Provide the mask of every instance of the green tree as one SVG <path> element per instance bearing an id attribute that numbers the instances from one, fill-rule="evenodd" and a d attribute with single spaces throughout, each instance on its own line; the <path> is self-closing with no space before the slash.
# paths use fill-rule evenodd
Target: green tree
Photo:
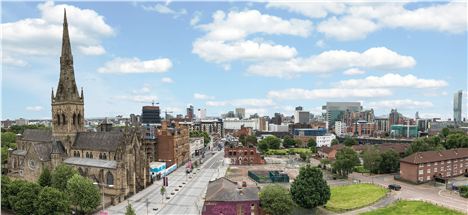
<path id="1" fill-rule="evenodd" d="M 334 139 L 331 141 L 331 145 L 335 145 L 339 144 L 339 140 L 338 139 Z"/>
<path id="2" fill-rule="evenodd" d="M 268 185 L 263 187 L 259 195 L 260 200 L 263 210 L 269 214 L 274 215 L 284 215 L 291 214 L 294 204 L 292 200 L 291 195 L 287 189 L 279 185 Z"/>
<path id="3" fill-rule="evenodd" d="M 466 135 L 462 133 L 452 133 L 447 136 L 446 140 L 443 145 L 446 149 L 459 148 L 464 148 L 468 147 L 468 135 Z"/>
<path id="4" fill-rule="evenodd" d="M 399 169 L 400 162 L 399 161 L 400 158 L 398 153 L 393 150 L 388 150 L 382 153 L 381 152 L 381 156 L 380 167 L 379 168 L 381 173 L 393 173 L 398 171 Z"/>
<path id="5" fill-rule="evenodd" d="M 374 147 L 371 147 L 369 148 L 363 152 L 362 156 L 363 160 L 363 167 L 368 170 L 372 173 L 378 174 L 380 169 L 380 163 L 382 159 L 379 151 Z"/>
<path id="6" fill-rule="evenodd" d="M 50 181 L 52 180 L 51 177 L 52 177 L 50 172 L 48 168 L 46 167 L 44 168 L 43 168 L 42 172 L 38 179 L 38 184 L 42 186 L 43 187 L 51 186 L 52 182 Z"/>
<path id="7" fill-rule="evenodd" d="M 45 125 L 12 125 L 8 130 L 16 134 L 21 134 L 23 133 L 25 129 L 50 129 L 50 127 L 46 127 Z"/>
<path id="8" fill-rule="evenodd" d="M 349 137 L 345 137 L 345 138 L 344 142 L 343 142 L 345 146 L 350 146 L 358 144 L 358 142 L 355 138 Z"/>
<path id="9" fill-rule="evenodd" d="M 10 205 L 8 201 L 8 198 L 10 194 L 10 188 L 11 180 L 6 176 L 2 175 L 1 178 L 1 207 L 4 208 L 11 209 Z"/>
<path id="10" fill-rule="evenodd" d="M 291 136 L 288 135 L 284 136 L 283 141 L 283 146 L 286 148 L 294 147 L 296 144 L 295 140 L 291 137 Z"/>
<path id="11" fill-rule="evenodd" d="M 78 174 L 78 172 L 69 166 L 65 164 L 60 164 L 60 165 L 56 167 L 56 169 L 52 172 L 51 177 L 51 183 L 52 187 L 59 189 L 60 191 L 64 191 L 66 190 L 68 181 L 73 175 Z"/>
<path id="12" fill-rule="evenodd" d="M 128 205 L 127 204 L 125 215 L 136 215 L 136 213 L 131 204 L 129 202 Z"/>
<path id="13" fill-rule="evenodd" d="M 281 140 L 275 136 L 268 136 L 266 137 L 259 142 L 261 143 L 265 143 L 267 144 L 269 149 L 279 149 L 279 148 L 281 144 Z"/>
<path id="14" fill-rule="evenodd" d="M 246 143 L 249 144 L 256 145 L 257 143 L 257 137 L 253 135 L 249 135 L 251 136 L 247 136 L 246 139 Z"/>
<path id="15" fill-rule="evenodd" d="M 291 189 L 290 189 L 293 201 L 300 206 L 304 208 L 314 208 L 318 206 L 323 205 L 330 199 L 330 189 L 326 182 L 323 178 L 323 175 L 320 169 L 316 167 L 312 167 L 309 165 L 301 167 L 299 174 L 295 180 L 291 185 Z"/>
<path id="16" fill-rule="evenodd" d="M 16 134 L 12 132 L 2 132 L 1 135 L 1 146 L 4 147 L 9 147 L 16 142 Z"/>
<path id="17" fill-rule="evenodd" d="M 204 145 L 206 146 L 211 140 L 211 139 L 208 133 L 204 131 L 191 131 L 189 134 L 190 137 L 203 137 L 204 139 Z"/>
<path id="18" fill-rule="evenodd" d="M 415 140 L 414 140 L 406 150 L 405 152 L 405 156 L 408 156 L 414 153 L 419 152 L 437 150 L 443 150 L 444 148 L 441 144 L 437 145 L 432 145 L 436 142 L 435 141 L 430 139 L 431 138 L 419 138 Z"/>
<path id="19" fill-rule="evenodd" d="M 68 181 L 67 186 L 67 192 L 70 199 L 71 204 L 78 207 L 78 210 L 85 213 L 89 213 L 96 209 L 99 205 L 101 200 L 100 195 L 99 188 L 95 185 L 93 183 L 90 179 L 84 177 L 78 174 L 74 174 Z"/>
<path id="20" fill-rule="evenodd" d="M 310 148 L 310 149 L 314 154 L 316 151 L 317 144 L 314 138 L 310 138 L 307 143 L 308 148 Z"/>
<path id="21" fill-rule="evenodd" d="M 462 186 L 459 188 L 459 192 L 460 196 L 465 197 L 463 198 L 468 198 L 468 185 L 464 185 L 466 186 Z"/>
<path id="22" fill-rule="evenodd" d="M 12 207 L 16 214 L 21 215 L 25 215 L 34 214 L 36 211 L 35 204 L 38 198 L 38 196 L 42 188 L 41 186 L 35 183 L 27 182 L 26 182 L 19 186 L 19 191 L 16 196 L 12 196 L 13 194 L 12 192 L 10 195 L 10 203 Z"/>
<path id="23" fill-rule="evenodd" d="M 444 138 L 445 138 L 449 135 L 450 131 L 449 128 L 443 128 L 440 133 L 440 135 Z"/>
<path id="24" fill-rule="evenodd" d="M 66 214 L 69 212 L 70 204 L 69 199 L 68 201 L 68 196 L 64 193 L 55 188 L 51 187 L 44 187 L 41 192 L 40 191 L 35 207 L 36 205 L 36 211 L 38 215 L 61 214 Z"/>
<path id="25" fill-rule="evenodd" d="M 1 147 L 1 162 L 2 164 L 6 164 L 8 160 L 8 147 Z"/>
<path id="26" fill-rule="evenodd" d="M 258 144 L 258 146 L 259 150 L 263 153 L 267 152 L 269 148 L 268 143 L 260 141 Z"/>
<path id="27" fill-rule="evenodd" d="M 239 142 L 242 143 L 243 146 L 247 146 L 246 137 L 245 135 L 241 135 L 240 137 L 239 135 Z"/>
<path id="28" fill-rule="evenodd" d="M 4 182 L 2 179 L 2 194 L 1 198 L 2 203 L 2 207 L 13 209 L 14 204 L 16 200 L 16 198 L 18 194 L 22 188 L 28 182 L 23 180 L 14 180 L 6 183 L 9 185 L 5 186 L 5 190 L 4 191 L 3 182 Z M 9 179 L 4 179 L 5 181 L 9 181 Z M 3 180 L 3 175 L 2 178 Z"/>
<path id="29" fill-rule="evenodd" d="M 341 149 L 336 153 L 336 160 L 333 165 L 333 167 L 339 175 L 347 177 L 347 175 L 353 171 L 354 167 L 360 163 L 357 153 L 351 148 L 349 147 L 345 147 Z"/>

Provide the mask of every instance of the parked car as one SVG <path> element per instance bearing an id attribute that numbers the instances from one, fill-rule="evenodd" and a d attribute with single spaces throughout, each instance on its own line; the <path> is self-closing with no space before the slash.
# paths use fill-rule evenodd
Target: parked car
<path id="1" fill-rule="evenodd" d="M 397 184 L 390 184 L 389 186 L 388 184 L 388 189 L 394 190 L 397 191 L 401 190 L 401 186 Z"/>

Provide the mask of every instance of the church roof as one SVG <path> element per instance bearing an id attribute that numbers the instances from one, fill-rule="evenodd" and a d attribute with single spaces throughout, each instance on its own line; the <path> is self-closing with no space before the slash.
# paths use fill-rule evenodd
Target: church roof
<path id="1" fill-rule="evenodd" d="M 52 140 L 52 132 L 51 130 L 37 129 L 27 129 L 23 132 L 22 137 L 22 139 L 25 140 L 37 142 L 48 142 Z"/>
<path id="2" fill-rule="evenodd" d="M 205 200 L 208 201 L 221 201 L 225 202 L 234 201 L 254 201 L 259 200 L 258 192 L 259 194 L 259 188 L 255 187 L 243 187 L 239 189 L 237 183 L 230 180 L 226 178 L 222 177 L 213 181 L 210 181 L 207 188 Z"/>
<path id="3" fill-rule="evenodd" d="M 52 149 L 52 144 L 49 142 L 42 142 L 40 143 L 33 143 L 33 147 L 37 154 L 38 158 L 42 161 L 49 161 L 51 158 L 50 153 L 51 155 Z"/>
<path id="4" fill-rule="evenodd" d="M 117 162 L 114 160 L 105 160 L 86 158 L 75 157 L 71 157 L 64 160 L 64 163 L 72 165 L 86 166 L 102 168 L 115 169 L 116 169 L 117 165 Z"/>
<path id="5" fill-rule="evenodd" d="M 28 153 L 26 152 L 28 151 L 24 150 L 16 149 L 18 150 L 14 150 L 13 149 L 12 154 L 17 155 L 24 156 Z"/>
<path id="6" fill-rule="evenodd" d="M 52 143 L 52 151 L 51 153 L 57 154 L 61 154 L 65 153 L 65 149 L 61 141 L 55 141 L 55 139 Z"/>
<path id="7" fill-rule="evenodd" d="M 73 149 L 85 149 L 92 150 L 111 151 L 115 151 L 119 145 L 123 140 L 124 136 L 121 131 L 111 131 L 109 132 L 86 132 L 78 133 L 76 139 L 74 146 L 73 144 Z"/>

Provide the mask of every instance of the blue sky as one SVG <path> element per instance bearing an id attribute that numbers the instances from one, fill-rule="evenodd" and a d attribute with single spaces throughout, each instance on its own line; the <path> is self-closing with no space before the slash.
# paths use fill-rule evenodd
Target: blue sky
<path id="1" fill-rule="evenodd" d="M 63 7 L 67 9 L 77 85 L 84 88 L 86 117 L 100 117 L 141 113 L 141 105 L 149 105 L 153 99 L 160 103 L 162 109 L 184 114 L 188 103 L 198 108 L 206 108 L 209 116 L 215 116 L 238 107 L 245 107 L 250 114 L 271 115 L 276 111 L 291 115 L 294 107 L 300 105 L 314 113 L 320 113 L 322 105 L 329 101 L 362 101 L 364 108 L 374 108 L 377 115 L 389 114 L 391 108 L 396 108 L 406 115 L 413 116 L 417 110 L 422 117 L 452 118 L 453 92 L 464 90 L 464 117 L 466 117 L 467 61 L 467 21 L 466 2 L 396 3 L 295 3 L 273 2 L 252 3 L 246 2 L 96 2 L 4 2 L 2 7 L 2 118 L 50 118 L 50 97 L 52 88 L 56 88 L 59 76 L 59 61 L 63 12 Z"/>

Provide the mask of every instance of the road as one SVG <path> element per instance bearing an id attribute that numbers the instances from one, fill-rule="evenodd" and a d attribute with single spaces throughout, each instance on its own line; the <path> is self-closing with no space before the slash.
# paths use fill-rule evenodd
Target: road
<path id="1" fill-rule="evenodd" d="M 396 193 L 395 197 L 399 199 L 417 200 L 421 200 L 430 202 L 434 204 L 443 206 L 457 210 L 462 212 L 468 214 L 468 200 L 463 198 L 456 194 L 448 192 L 445 187 L 441 188 L 432 186 L 427 184 L 415 185 L 399 181 L 395 181 L 392 175 L 375 175 L 373 176 L 363 175 L 359 173 L 353 173 L 348 177 L 356 179 L 361 180 L 361 182 L 368 182 L 378 184 L 386 187 L 390 184 L 398 184 L 403 188 L 399 191 L 392 191 Z"/>
<path id="2" fill-rule="evenodd" d="M 204 163 L 196 169 L 190 175 L 186 175 L 184 167 L 179 168 L 168 176 L 169 185 L 166 190 L 166 195 L 170 199 L 162 198 L 160 191 L 162 184 L 162 180 L 156 182 L 128 199 L 137 214 L 200 214 L 203 204 L 203 200 L 206 190 L 209 181 L 225 175 L 228 164 L 224 164 L 224 150 L 219 151 L 215 151 L 215 155 L 205 158 Z M 125 201 L 117 205 L 107 208 L 110 215 L 124 214 L 128 203 Z"/>

